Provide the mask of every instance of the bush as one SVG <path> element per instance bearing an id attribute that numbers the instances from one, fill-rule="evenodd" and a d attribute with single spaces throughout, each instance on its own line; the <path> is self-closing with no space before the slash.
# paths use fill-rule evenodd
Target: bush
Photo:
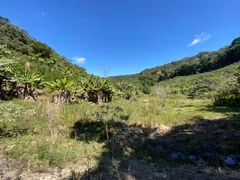
<path id="1" fill-rule="evenodd" d="M 231 89 L 229 90 L 225 90 L 217 94 L 216 95 L 214 98 L 214 105 L 219 106 L 240 106 L 240 95 L 239 90 L 235 89 Z"/>
<path id="2" fill-rule="evenodd" d="M 217 91 L 213 99 L 214 103 L 214 105 L 219 106 L 240 106 L 240 85 L 237 78 L 235 77 L 231 79 L 230 80 L 228 83 L 222 83 L 222 85 Z"/>
<path id="3" fill-rule="evenodd" d="M 150 94 L 151 92 L 151 87 L 147 85 L 146 84 L 143 88 L 143 90 L 142 90 L 144 94 Z"/>
<path id="4" fill-rule="evenodd" d="M 45 44 L 40 42 L 34 41 L 30 41 L 30 45 L 31 45 L 33 49 L 33 53 L 36 54 L 41 54 L 41 57 L 44 58 L 50 58 L 52 54 L 52 51 L 50 47 L 49 47 Z"/>

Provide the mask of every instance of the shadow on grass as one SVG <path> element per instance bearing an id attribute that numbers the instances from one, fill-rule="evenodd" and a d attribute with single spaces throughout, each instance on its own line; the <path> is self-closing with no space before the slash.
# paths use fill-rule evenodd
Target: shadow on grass
<path id="1" fill-rule="evenodd" d="M 108 121 L 109 141 L 106 140 L 106 124 L 100 121 L 81 122 L 77 122 L 72 129 L 71 137 L 81 141 L 104 141 L 106 144 L 106 150 L 99 159 L 99 163 L 97 167 L 90 169 L 79 177 L 79 179 L 132 179 L 164 179 L 163 176 L 169 179 L 175 178 L 180 174 L 184 172 L 187 178 L 194 178 L 197 174 L 200 179 L 214 174 L 216 179 L 229 178 L 229 174 L 225 174 L 216 172 L 205 171 L 203 167 L 226 167 L 225 160 L 228 155 L 232 155 L 238 158 L 240 157 L 240 119 L 221 119 L 217 120 L 197 119 L 191 122 L 193 123 L 176 126 L 167 132 L 161 133 L 158 127 L 153 128 L 134 125 L 129 125 L 122 121 L 118 122 L 112 121 Z M 182 164 L 188 165 L 190 169 L 177 170 Z M 199 168 L 198 165 L 201 161 L 203 165 Z M 165 169 L 171 169 L 175 167 L 174 171 Z M 167 171 L 167 175 L 162 175 Z M 155 166 L 151 166 L 152 162 Z M 166 171 L 162 172 L 164 168 Z"/>
<path id="2" fill-rule="evenodd" d="M 240 107 L 234 107 L 220 106 L 216 106 L 210 105 L 208 106 L 207 106 L 200 110 L 204 111 L 208 111 L 213 112 L 223 113 L 227 115 L 228 116 L 230 117 L 228 118 L 235 118 L 237 115 L 239 119 L 240 115 Z"/>
<path id="3" fill-rule="evenodd" d="M 0 139 L 3 138 L 13 138 L 20 137 L 29 133 L 29 130 L 27 129 L 17 129 L 7 130 L 0 128 Z"/>

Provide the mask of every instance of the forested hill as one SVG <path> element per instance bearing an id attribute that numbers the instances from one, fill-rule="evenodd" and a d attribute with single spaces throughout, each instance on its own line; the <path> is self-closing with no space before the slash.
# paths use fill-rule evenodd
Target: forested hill
<path id="1" fill-rule="evenodd" d="M 145 92 L 149 92 L 149 87 L 154 85 L 158 82 L 178 76 L 186 76 L 200 73 L 207 72 L 221 68 L 240 60 L 240 37 L 234 39 L 229 46 L 222 48 L 217 51 L 211 52 L 201 52 L 194 56 L 185 58 L 181 60 L 170 63 L 162 66 L 158 66 L 150 69 L 147 69 L 138 74 L 131 75 L 117 76 L 109 77 L 112 82 L 116 83 L 124 81 L 130 82 L 136 84 Z"/>
<path id="2" fill-rule="evenodd" d="M 4 58 L 13 60 L 17 63 L 12 64 L 15 70 L 24 71 L 24 66 L 28 61 L 31 66 L 31 70 L 44 77 L 44 80 L 50 81 L 66 77 L 78 81 L 80 77 L 87 77 L 88 75 L 85 69 L 72 64 L 65 58 L 56 53 L 52 48 L 43 43 L 38 41 L 32 37 L 24 30 L 13 24 L 6 18 L 0 16 L 0 59 Z M 182 60 L 173 62 L 165 65 L 156 67 L 151 69 L 147 69 L 138 74 L 121 76 L 109 77 L 109 79 L 115 82 L 127 81 L 136 84 L 144 92 L 149 92 L 149 87 L 155 85 L 157 82 L 179 76 L 191 75 L 215 70 L 233 63 L 240 60 L 240 37 L 234 40 L 230 45 L 214 52 L 202 52 L 195 56 L 182 59 Z"/>
<path id="3" fill-rule="evenodd" d="M 0 59 L 10 59 L 16 61 L 13 65 L 14 69 L 20 71 L 24 71 L 24 64 L 29 63 L 31 67 L 31 71 L 35 72 L 40 75 L 44 77 L 44 80 L 49 81 L 63 78 L 64 77 L 69 78 L 75 80 L 80 78 L 78 77 L 84 77 L 88 76 L 86 70 L 70 63 L 66 58 L 61 56 L 55 52 L 52 48 L 43 43 L 38 41 L 29 35 L 26 31 L 21 29 L 17 26 L 13 24 L 6 18 L 0 16 Z"/>

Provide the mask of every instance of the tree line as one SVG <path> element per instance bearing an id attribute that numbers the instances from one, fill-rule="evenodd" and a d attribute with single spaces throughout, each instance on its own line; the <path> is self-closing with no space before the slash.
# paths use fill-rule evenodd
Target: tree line
<path id="1" fill-rule="evenodd" d="M 179 76 L 187 76 L 207 72 L 221 68 L 236 62 L 240 61 L 240 36 L 239 38 L 234 39 L 230 45 L 213 52 L 200 52 L 197 56 L 187 57 L 179 61 L 175 61 L 171 63 L 162 66 L 158 66 L 154 68 L 147 69 L 138 74 L 132 75 L 119 76 L 109 77 L 110 80 L 115 83 L 123 81 L 131 82 L 140 88 L 142 92 L 148 94 L 151 86 L 153 86 L 159 82 L 173 78 Z"/>

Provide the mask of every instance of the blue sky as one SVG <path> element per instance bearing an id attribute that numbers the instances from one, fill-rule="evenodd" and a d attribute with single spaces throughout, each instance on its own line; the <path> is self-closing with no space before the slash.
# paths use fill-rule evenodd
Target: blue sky
<path id="1" fill-rule="evenodd" d="M 86 68 L 88 72 L 99 75 L 103 75 L 104 69 L 109 69 L 109 75 L 130 74 L 139 72 L 145 69 L 197 54 L 198 52 L 216 50 L 226 45 L 230 44 L 232 40 L 240 35 L 240 22 L 239 24 L 240 13 L 239 9 L 240 5 L 240 0 L 144 0 L 37 0 L 0 0 L 0 15 L 8 18 L 15 24 L 28 31 L 30 35 L 52 47 L 60 54 L 70 59 L 75 63 Z"/>

